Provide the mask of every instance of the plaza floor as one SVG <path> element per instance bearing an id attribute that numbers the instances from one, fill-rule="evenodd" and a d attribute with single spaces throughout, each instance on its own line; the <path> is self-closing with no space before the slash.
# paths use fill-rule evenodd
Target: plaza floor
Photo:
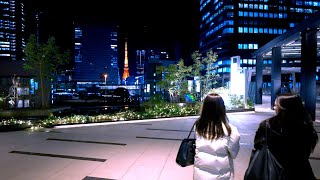
<path id="1" fill-rule="evenodd" d="M 197 116 L 192 117 L 170 118 L 147 120 L 127 121 L 119 122 L 64 126 L 36 131 L 28 131 L 4 132 L 0 133 L 0 180 L 178 180 L 192 180 L 193 172 L 193 166 L 181 167 L 175 163 L 175 159 L 181 140 L 188 135 L 190 129 Z M 239 130 L 241 137 L 241 144 L 240 151 L 235 161 L 235 180 L 242 180 L 245 171 L 247 167 L 251 150 L 253 146 L 253 141 L 254 135 L 259 123 L 263 120 L 272 116 L 275 113 L 264 104 L 257 106 L 255 112 L 227 113 L 231 123 L 234 124 Z M 320 178 L 320 142 L 316 148 L 310 159 L 314 173 L 319 180 Z M 320 122 L 318 118 L 315 122 L 315 126 L 318 133 L 320 132 Z"/>

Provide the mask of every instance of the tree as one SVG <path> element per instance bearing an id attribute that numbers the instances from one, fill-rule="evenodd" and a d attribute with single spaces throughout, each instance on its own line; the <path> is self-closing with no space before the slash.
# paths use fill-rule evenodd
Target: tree
<path id="1" fill-rule="evenodd" d="M 45 108 L 49 107 L 50 84 L 49 83 L 50 79 L 59 71 L 62 66 L 67 64 L 71 60 L 70 51 L 60 52 L 59 46 L 56 46 L 54 37 L 49 37 L 45 44 L 41 44 L 36 41 L 35 35 L 31 35 L 29 38 L 24 50 L 26 60 L 23 67 L 24 69 L 33 73 L 35 77 L 39 82 L 39 88 L 41 95 L 40 94 L 41 102 L 41 108 Z"/>
<path id="2" fill-rule="evenodd" d="M 187 79 L 192 69 L 189 67 L 185 66 L 184 61 L 183 59 L 180 59 L 177 64 L 171 64 L 168 66 L 158 66 L 156 70 L 157 74 L 161 74 L 162 78 L 158 83 L 157 83 L 159 87 L 169 92 L 171 102 L 172 101 L 178 102 L 181 97 L 181 95 L 184 95 L 188 90 L 188 84 Z"/>
<path id="3" fill-rule="evenodd" d="M 212 49 L 209 49 L 204 56 L 199 51 L 195 51 L 191 56 L 194 61 L 193 65 L 192 66 L 192 75 L 190 75 L 194 77 L 196 76 L 200 77 L 201 98 L 204 94 L 207 94 L 213 87 L 213 85 L 217 83 L 216 79 L 220 76 L 216 74 L 216 70 L 217 66 L 215 66 L 215 62 L 217 61 L 217 57 L 218 57 L 217 53 L 213 52 Z"/>
<path id="4" fill-rule="evenodd" d="M 157 83 L 159 87 L 169 92 L 171 101 L 177 101 L 183 96 L 188 93 L 192 95 L 197 95 L 194 87 L 190 93 L 188 90 L 188 79 L 192 79 L 195 77 L 199 77 L 200 81 L 200 87 L 201 91 L 200 98 L 205 94 L 206 94 L 214 87 L 212 86 L 218 82 L 216 80 L 219 75 L 215 73 L 216 67 L 214 63 L 217 61 L 217 54 L 210 49 L 209 49 L 204 56 L 198 51 L 193 52 L 191 56 L 194 62 L 191 66 L 184 66 L 184 60 L 182 59 L 179 60 L 178 64 L 172 64 L 167 67 L 161 66 L 157 66 L 157 74 L 162 74 L 162 79 Z"/>

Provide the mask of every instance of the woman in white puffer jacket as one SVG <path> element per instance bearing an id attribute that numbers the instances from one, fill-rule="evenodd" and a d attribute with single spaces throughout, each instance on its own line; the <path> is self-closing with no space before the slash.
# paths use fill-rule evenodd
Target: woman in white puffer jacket
<path id="1" fill-rule="evenodd" d="M 233 159 L 235 159 L 239 151 L 240 147 L 240 136 L 238 131 L 236 127 L 229 123 L 226 114 L 225 106 L 222 97 L 217 94 L 209 94 L 204 100 L 202 107 L 201 115 L 195 124 L 196 140 L 196 151 L 194 165 L 194 169 L 193 180 L 232 180 L 234 177 L 234 170 Z"/>

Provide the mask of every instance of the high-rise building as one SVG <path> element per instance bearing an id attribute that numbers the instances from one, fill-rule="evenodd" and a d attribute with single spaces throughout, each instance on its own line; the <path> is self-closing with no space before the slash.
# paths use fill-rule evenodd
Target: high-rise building
<path id="1" fill-rule="evenodd" d="M 106 81 L 106 84 L 111 85 L 116 85 L 120 84 L 120 79 L 118 63 L 118 45 L 117 30 L 115 26 L 111 25 L 101 25 L 86 23 L 76 23 L 75 27 L 74 62 L 74 76 L 73 80 L 78 83 L 100 84 L 102 82 Z"/>
<path id="2" fill-rule="evenodd" d="M 25 6 L 23 0 L 1 0 L 0 3 L 0 60 L 22 60 L 23 56 L 23 49 L 25 45 L 25 40 L 26 36 L 25 29 Z"/>
<path id="3" fill-rule="evenodd" d="M 217 0 L 200 0 L 200 7 L 201 20 L 200 27 L 200 51 L 203 53 L 210 49 L 211 49 L 218 54 L 218 60 L 216 64 L 218 67 L 217 72 L 224 79 L 220 82 L 227 82 L 230 77 L 230 60 L 232 56 L 240 56 L 240 67 L 243 69 L 250 69 L 255 67 L 256 61 L 251 55 L 251 53 L 271 40 L 287 31 L 320 9 L 320 1 L 298 0 L 241 0 L 237 1 Z M 263 63 L 267 66 L 271 64 L 271 59 L 264 59 Z"/>
<path id="4" fill-rule="evenodd" d="M 144 84 L 144 67 L 146 60 L 146 50 L 136 50 L 136 77 L 135 77 L 136 79 L 135 84 L 138 85 Z"/>

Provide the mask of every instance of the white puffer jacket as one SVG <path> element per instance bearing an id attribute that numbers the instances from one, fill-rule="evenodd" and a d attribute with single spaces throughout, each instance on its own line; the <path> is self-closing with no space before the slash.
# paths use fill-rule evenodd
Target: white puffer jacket
<path id="1" fill-rule="evenodd" d="M 236 127 L 230 124 L 229 124 L 232 130 L 230 136 L 227 136 L 227 131 L 224 125 L 223 126 L 224 131 L 226 135 L 225 137 L 216 139 L 211 141 L 202 137 L 196 132 L 196 153 L 195 158 L 193 180 L 230 180 L 234 178 L 234 170 L 233 159 L 235 159 L 239 151 L 240 147 L 240 135 Z"/>

